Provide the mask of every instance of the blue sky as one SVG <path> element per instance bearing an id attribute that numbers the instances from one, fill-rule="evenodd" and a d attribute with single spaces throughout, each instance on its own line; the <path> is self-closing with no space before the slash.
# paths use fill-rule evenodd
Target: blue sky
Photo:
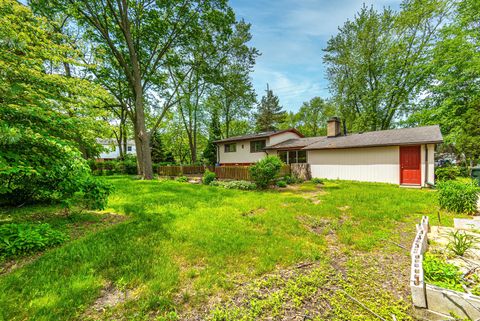
<path id="1" fill-rule="evenodd" d="M 259 99 L 265 92 L 266 82 L 280 98 L 280 102 L 285 109 L 294 111 L 298 110 L 302 103 L 316 96 L 329 97 L 328 85 L 322 60 L 322 50 L 329 38 L 337 33 L 337 28 L 348 19 L 353 17 L 363 4 L 372 5 L 378 9 L 388 6 L 397 9 L 399 5 L 399 0 L 262 0 L 230 0 L 238 18 L 243 18 L 252 25 L 252 45 L 259 49 L 262 54 L 258 59 L 252 76 L 255 89 Z"/>

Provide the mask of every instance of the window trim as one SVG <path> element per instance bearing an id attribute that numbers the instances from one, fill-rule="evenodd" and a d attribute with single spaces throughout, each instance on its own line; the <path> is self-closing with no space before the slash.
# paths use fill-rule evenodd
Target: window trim
<path id="1" fill-rule="evenodd" d="M 258 140 L 254 140 L 250 141 L 250 153 L 254 153 L 265 152 L 264 149 L 266 146 L 266 139 L 260 139 Z M 264 142 L 264 146 L 259 150 L 254 151 L 252 148 L 256 142 Z"/>
<path id="2" fill-rule="evenodd" d="M 235 142 L 231 143 L 228 143 L 224 144 L 224 152 L 227 153 L 232 153 L 236 152 L 237 148 L 235 147 L 237 147 L 237 143 Z M 232 145 L 234 146 L 234 150 L 227 150 L 227 146 L 232 146 Z"/>

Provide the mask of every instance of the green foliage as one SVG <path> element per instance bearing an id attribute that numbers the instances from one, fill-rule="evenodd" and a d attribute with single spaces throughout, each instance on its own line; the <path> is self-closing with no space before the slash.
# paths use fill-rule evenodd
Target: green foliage
<path id="1" fill-rule="evenodd" d="M 218 186 L 222 187 L 226 189 L 230 189 L 249 190 L 254 190 L 258 187 L 257 186 L 256 184 L 248 181 L 238 180 L 239 181 L 236 180 L 232 181 L 212 181 L 209 186 Z"/>
<path id="2" fill-rule="evenodd" d="M 216 179 L 216 175 L 215 173 L 210 171 L 207 169 L 206 169 L 203 175 L 202 181 L 204 185 L 209 185 Z"/>
<path id="3" fill-rule="evenodd" d="M 217 147 L 214 141 L 221 139 L 221 128 L 218 110 L 217 106 L 213 106 L 211 114 L 211 120 L 209 128 L 209 133 L 207 145 L 203 153 L 203 157 L 208 165 L 214 165 L 217 161 Z"/>
<path id="4" fill-rule="evenodd" d="M 278 175 L 280 171 L 283 164 L 281 160 L 276 156 L 267 156 L 256 163 L 249 168 L 250 174 L 253 180 L 259 188 L 263 189 L 268 187 Z"/>
<path id="5" fill-rule="evenodd" d="M 53 246 L 58 245 L 68 240 L 68 236 L 62 232 L 52 229 L 49 224 L 32 224 L 28 223 L 18 224 L 12 223 L 8 224 L 0 225 L 0 258 L 4 258 L 8 257 L 28 254 L 40 251 Z"/>
<path id="6" fill-rule="evenodd" d="M 339 107 L 340 115 L 347 123 L 349 130 L 358 131 L 390 129 L 397 119 L 404 114 L 409 114 L 413 109 L 411 103 L 414 97 L 418 97 L 425 85 L 429 83 L 428 63 L 432 61 L 431 50 L 436 39 L 436 31 L 444 18 L 446 7 L 445 0 L 416 1 L 404 0 L 398 12 L 388 8 L 378 11 L 372 7 L 363 6 L 353 19 L 347 21 L 339 28 L 339 32 L 328 41 L 325 51 L 324 60 L 327 67 L 327 76 L 333 95 L 333 101 Z"/>
<path id="7" fill-rule="evenodd" d="M 65 64 L 74 65 L 77 53 L 64 44 L 64 37 L 54 31 L 51 24 L 43 19 L 34 17 L 29 8 L 15 1 L 3 0 L 0 4 L 0 78 L 0 204 L 20 204 L 28 202 L 66 199 L 81 189 L 81 181 L 90 174 L 82 155 L 95 154 L 99 149 L 94 137 L 104 126 L 98 120 L 102 113 L 91 109 L 93 105 L 98 106 L 109 99 L 103 89 L 85 80 L 65 76 L 56 72 L 48 74 L 46 70 L 54 70 Z"/>
<path id="8" fill-rule="evenodd" d="M 311 181 L 312 183 L 317 184 L 323 184 L 323 180 L 319 178 L 315 177 L 316 178 L 312 178 Z"/>
<path id="9" fill-rule="evenodd" d="M 115 160 L 98 162 L 96 161 L 90 161 L 89 164 L 92 171 L 97 175 L 103 175 L 120 174 L 137 175 L 137 166 L 136 157 L 128 155 L 124 160 Z"/>
<path id="10" fill-rule="evenodd" d="M 459 175 L 460 177 L 460 169 L 456 166 L 445 166 L 443 167 L 437 167 L 435 170 L 435 175 L 437 180 L 440 181 L 455 180 Z"/>
<path id="11" fill-rule="evenodd" d="M 276 185 L 279 187 L 283 188 L 287 187 L 287 182 L 283 180 L 280 180 L 276 182 Z"/>
<path id="12" fill-rule="evenodd" d="M 472 235 L 457 230 L 457 231 L 450 233 L 449 238 L 449 242 L 447 248 L 452 251 L 455 255 L 462 256 L 475 245 L 478 241 L 478 239 Z"/>
<path id="13" fill-rule="evenodd" d="M 86 208 L 93 210 L 102 210 L 106 207 L 110 193 L 112 192 L 113 186 L 109 183 L 101 179 L 93 177 L 88 177 L 83 181 L 81 190 L 83 194 L 83 203 Z"/>
<path id="14" fill-rule="evenodd" d="M 335 116 L 337 112 L 335 107 L 332 102 L 326 101 L 320 97 L 313 97 L 309 102 L 304 102 L 297 113 L 291 112 L 287 114 L 285 123 L 283 124 L 282 128 L 295 128 L 307 137 L 326 135 L 326 131 L 327 121 L 330 117 Z"/>
<path id="15" fill-rule="evenodd" d="M 472 214 L 477 211 L 477 202 L 480 189 L 474 181 L 466 183 L 455 181 L 446 181 L 437 183 L 438 191 L 439 207 L 458 213 Z"/>
<path id="16" fill-rule="evenodd" d="M 256 129 L 260 132 L 277 130 L 280 126 L 285 120 L 286 116 L 286 112 L 284 111 L 282 106 L 280 106 L 278 96 L 274 95 L 272 90 L 270 90 L 267 85 L 266 96 L 262 97 L 260 104 L 258 106 L 258 110 L 256 115 Z"/>
<path id="17" fill-rule="evenodd" d="M 446 263 L 444 260 L 431 254 L 427 253 L 424 257 L 423 263 L 424 275 L 426 281 L 431 284 L 439 286 L 445 288 L 458 291 L 463 292 L 462 283 L 462 274 L 458 267 L 454 265 Z"/>
<path id="18" fill-rule="evenodd" d="M 189 180 L 187 176 L 178 176 L 180 177 L 176 177 L 175 180 L 175 181 L 184 183 L 187 182 L 189 181 L 187 180 Z"/>

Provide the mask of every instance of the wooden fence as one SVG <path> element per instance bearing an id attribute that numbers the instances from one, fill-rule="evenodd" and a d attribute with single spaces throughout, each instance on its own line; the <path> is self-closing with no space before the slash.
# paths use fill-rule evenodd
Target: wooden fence
<path id="1" fill-rule="evenodd" d="M 193 174 L 203 175 L 205 169 L 209 169 L 210 171 L 215 172 L 218 179 L 250 180 L 251 180 L 249 169 L 249 166 L 201 166 L 188 165 L 184 166 L 159 166 L 158 170 L 158 174 L 164 176 L 195 175 Z M 284 165 L 281 169 L 280 176 L 291 175 L 291 169 L 289 165 Z"/>

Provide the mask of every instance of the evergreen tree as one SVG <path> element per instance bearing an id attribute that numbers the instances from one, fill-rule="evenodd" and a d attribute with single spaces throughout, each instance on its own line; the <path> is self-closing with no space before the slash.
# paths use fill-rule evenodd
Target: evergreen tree
<path id="1" fill-rule="evenodd" d="M 256 127 L 258 132 L 277 130 L 281 124 L 285 121 L 286 116 L 286 112 L 282 110 L 282 106 L 279 105 L 279 100 L 278 96 L 274 95 L 272 90 L 270 90 L 267 83 L 266 96 L 262 96 L 261 102 L 258 107 L 258 112 L 256 115 Z"/>
<path id="2" fill-rule="evenodd" d="M 218 111 L 215 107 L 212 111 L 210 128 L 209 129 L 209 136 L 208 140 L 207 145 L 203 153 L 203 157 L 208 164 L 215 164 L 217 160 L 217 155 L 216 146 L 214 141 L 221 139 L 221 133 L 219 117 Z"/>
<path id="3" fill-rule="evenodd" d="M 162 142 L 160 133 L 159 132 L 155 132 L 151 137 L 150 145 L 151 147 L 152 162 L 154 163 L 158 163 L 165 162 L 166 155 L 164 149 Z"/>

